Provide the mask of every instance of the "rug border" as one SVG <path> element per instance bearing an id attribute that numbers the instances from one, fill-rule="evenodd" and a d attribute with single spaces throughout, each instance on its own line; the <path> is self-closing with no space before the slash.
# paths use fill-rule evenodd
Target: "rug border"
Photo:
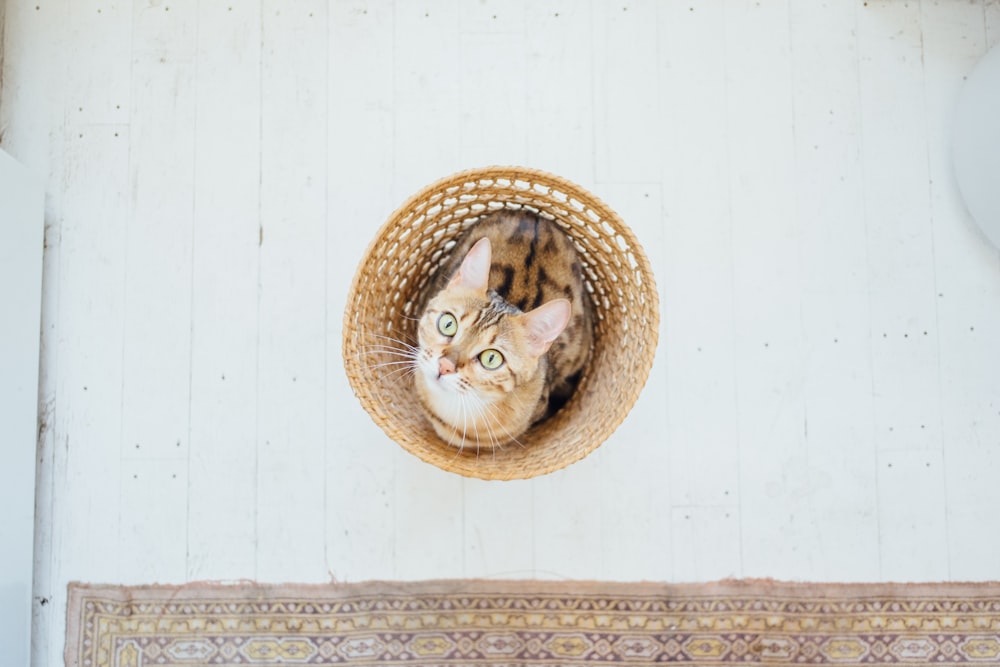
<path id="1" fill-rule="evenodd" d="M 757 578 L 694 582 L 563 580 L 508 579 L 454 579 L 337 581 L 321 583 L 283 582 L 260 582 L 252 580 L 198 580 L 177 584 L 118 584 L 71 581 L 67 584 L 68 600 L 87 591 L 100 592 L 117 600 L 135 600 L 154 599 L 166 591 L 193 593 L 194 599 L 229 594 L 235 598 L 247 597 L 248 592 L 258 593 L 285 590 L 290 594 L 337 598 L 362 590 L 367 594 L 442 594 L 523 593 L 527 591 L 540 594 L 589 594 L 659 596 L 667 594 L 689 596 L 745 595 L 751 593 L 766 595 L 821 598 L 863 594 L 865 598 L 892 595 L 914 596 L 929 595 L 961 595 L 967 597 L 998 595 L 1000 581 L 882 582 L 812 582 Z"/>
<path id="2" fill-rule="evenodd" d="M 835 582 L 802 582 L 760 578 L 726 579 L 701 583 L 648 581 L 623 582 L 580 580 L 482 579 L 382 580 L 316 583 L 269 583 L 250 580 L 217 580 L 195 581 L 179 584 L 107 584 L 70 581 L 67 586 L 64 662 L 67 667 L 77 667 L 76 650 L 81 639 L 82 598 L 94 594 L 120 602 L 162 599 L 164 593 L 183 594 L 185 600 L 213 599 L 254 600 L 280 590 L 285 597 L 304 597 L 334 600 L 358 594 L 372 595 L 469 594 L 606 595 L 662 598 L 668 596 L 700 598 L 751 595 L 762 598 L 855 599 L 940 597 L 983 598 L 1000 596 L 1000 581 L 839 583 Z"/>

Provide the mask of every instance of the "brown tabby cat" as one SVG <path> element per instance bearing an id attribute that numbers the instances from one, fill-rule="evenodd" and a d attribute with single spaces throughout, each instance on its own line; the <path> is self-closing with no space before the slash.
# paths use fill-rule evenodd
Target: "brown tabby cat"
<path id="1" fill-rule="evenodd" d="M 428 288 L 418 327 L 415 384 L 419 400 L 439 436 L 453 446 L 499 447 L 518 438 L 530 425 L 554 413 L 571 395 L 590 350 L 593 335 L 591 305 L 584 286 L 581 266 L 573 245 L 556 224 L 526 211 L 504 211 L 493 213 L 464 233 Z"/>

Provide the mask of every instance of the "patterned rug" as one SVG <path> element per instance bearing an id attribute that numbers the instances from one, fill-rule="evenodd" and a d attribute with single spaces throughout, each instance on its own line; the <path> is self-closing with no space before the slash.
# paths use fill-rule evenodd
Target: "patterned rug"
<path id="1" fill-rule="evenodd" d="M 68 667 L 227 666 L 291 664 L 449 666 L 653 665 L 667 662 L 682 665 L 811 664 L 1000 665 L 1000 584 L 880 585 L 827 585 L 742 581 L 697 585 L 462 580 L 412 583 L 368 583 L 309 586 L 192 584 L 178 587 L 125 587 L 70 584 L 66 660 Z"/>

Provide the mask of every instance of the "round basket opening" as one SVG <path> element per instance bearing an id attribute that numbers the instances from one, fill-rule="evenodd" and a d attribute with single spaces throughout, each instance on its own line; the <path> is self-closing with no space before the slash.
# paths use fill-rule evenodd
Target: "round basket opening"
<path id="1" fill-rule="evenodd" d="M 424 188 L 394 212 L 373 239 L 359 265 L 348 296 L 343 329 L 344 366 L 355 394 L 377 425 L 392 439 L 414 455 L 449 472 L 486 479 L 522 479 L 549 473 L 582 459 L 605 441 L 627 416 L 647 379 L 657 344 L 659 313 L 656 287 L 647 257 L 631 231 L 617 215 L 595 196 L 562 178 L 536 170 L 514 167 L 492 167 L 461 172 Z M 411 343 L 416 340 L 416 304 L 423 289 L 450 252 L 458 236 L 488 214 L 503 207 L 529 210 L 555 222 L 573 239 L 584 267 L 586 285 L 594 306 L 594 342 L 589 360 L 573 397 L 558 413 L 534 426 L 514 443 L 490 451 L 458 450 L 439 439 L 420 407 L 409 374 L 384 370 L 397 358 L 384 351 L 386 337 Z"/>

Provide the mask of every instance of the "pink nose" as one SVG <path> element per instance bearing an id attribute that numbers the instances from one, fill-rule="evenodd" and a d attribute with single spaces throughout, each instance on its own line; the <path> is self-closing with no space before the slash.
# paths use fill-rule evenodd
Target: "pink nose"
<path id="1" fill-rule="evenodd" d="M 441 357 L 439 360 L 439 376 L 451 374 L 456 371 L 456 367 L 453 361 L 452 361 L 447 357 Z"/>

